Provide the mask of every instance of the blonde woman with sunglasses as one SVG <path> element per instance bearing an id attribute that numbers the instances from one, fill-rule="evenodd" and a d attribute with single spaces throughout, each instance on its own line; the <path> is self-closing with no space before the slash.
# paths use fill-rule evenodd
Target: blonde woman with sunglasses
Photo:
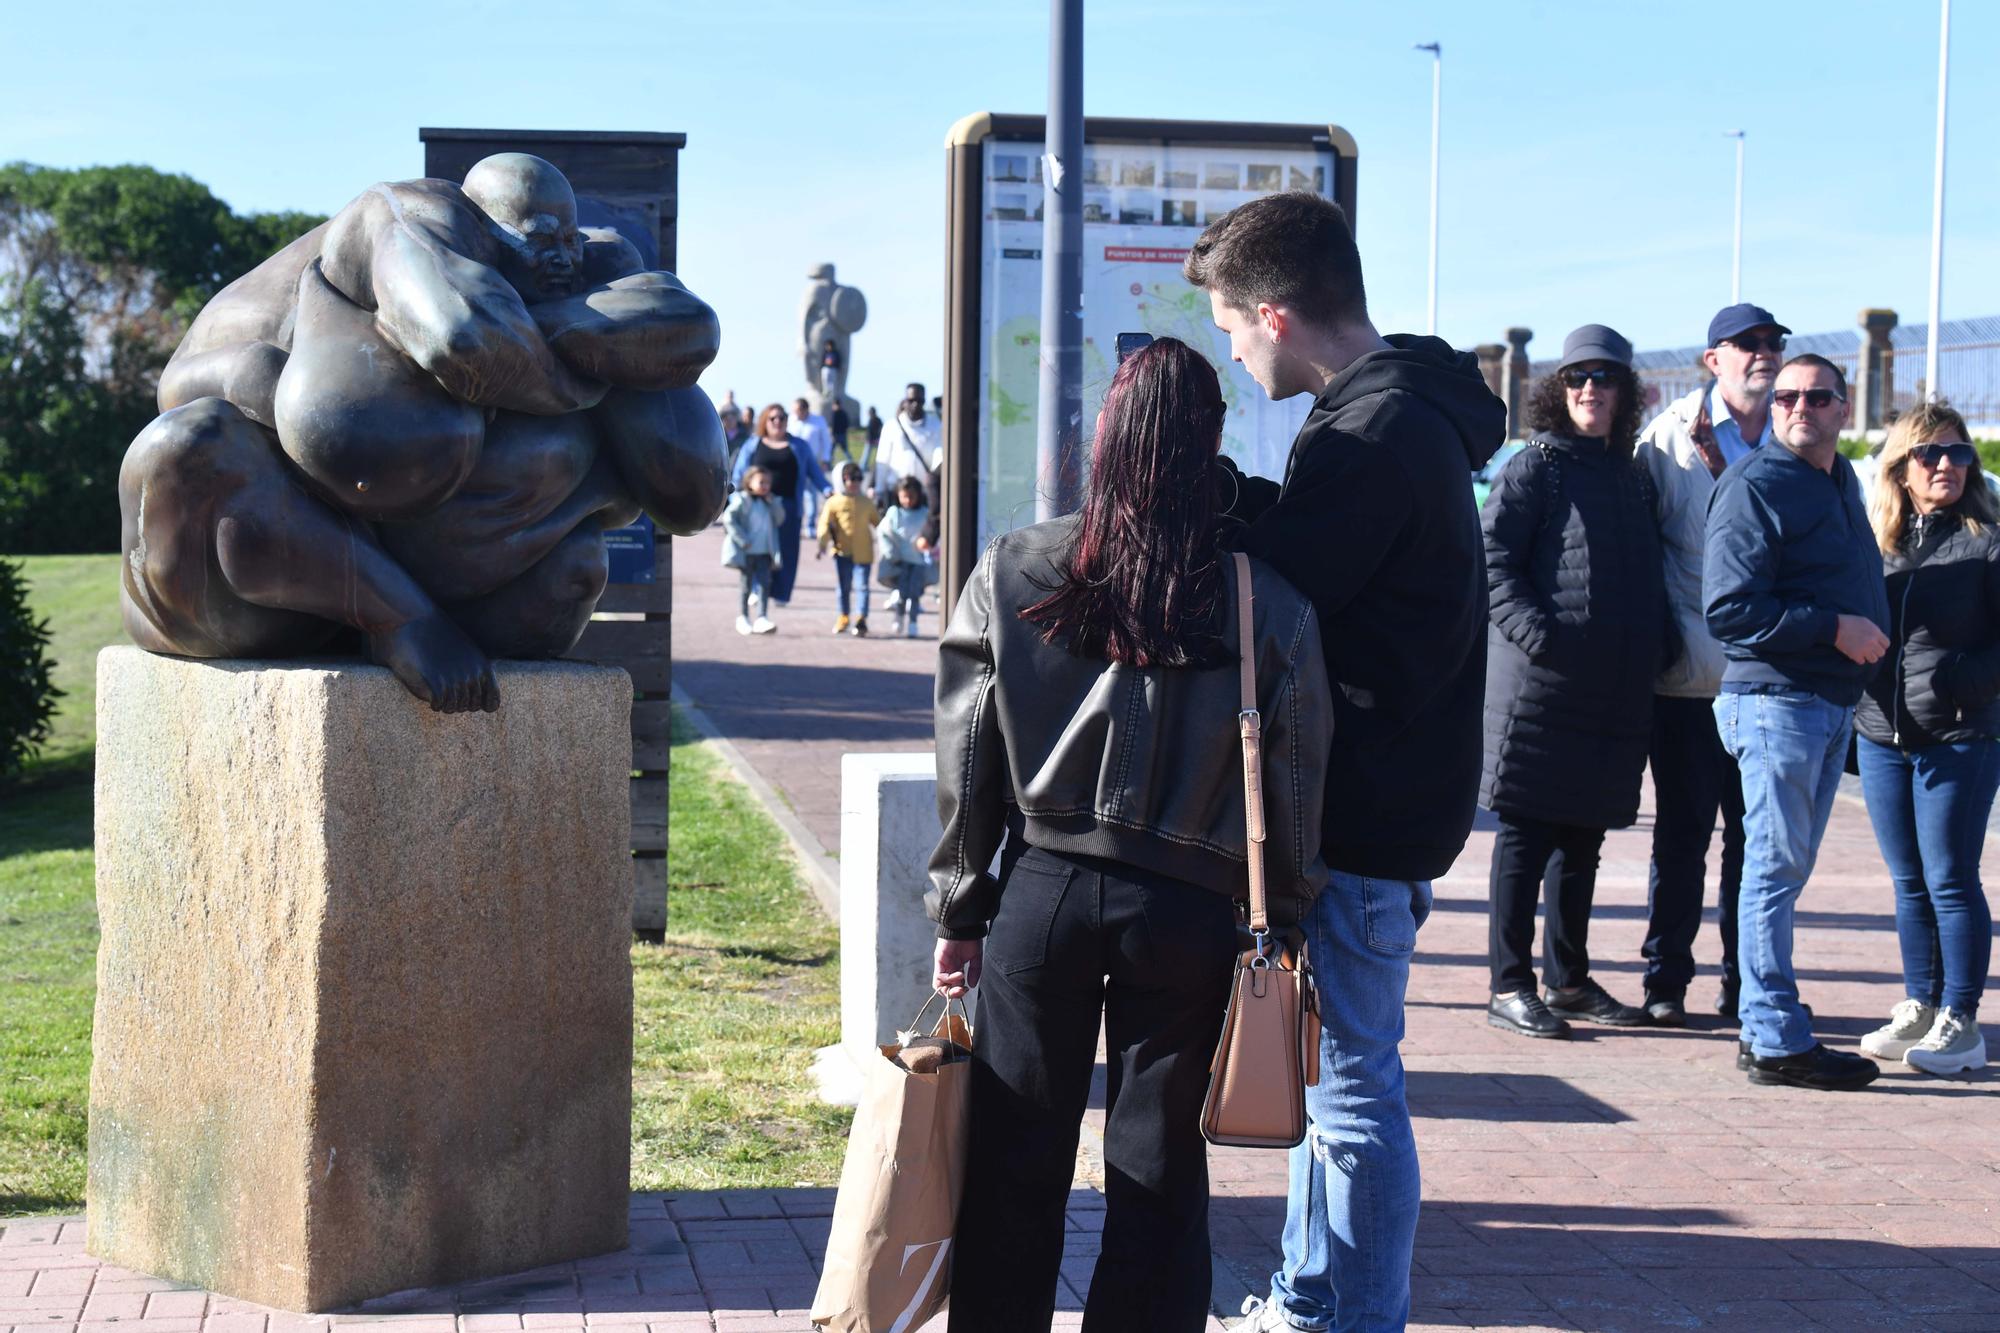
<path id="1" fill-rule="evenodd" d="M 2000 511 L 1960 414 L 1942 404 L 1930 402 L 1899 418 L 1888 436 L 1869 507 L 1870 522 L 1883 556 L 1890 612 L 1890 652 L 1857 708 L 1858 757 L 1868 810 L 1896 891 L 1896 919 L 1906 993 L 1885 1025 L 1861 1039 L 1864 1051 L 1926 1072 L 1948 1074 L 1980 1069 L 1987 1058 L 1976 1016 L 1990 960 L 1993 923 L 1980 878 L 1980 857 L 2000 775 Z"/>

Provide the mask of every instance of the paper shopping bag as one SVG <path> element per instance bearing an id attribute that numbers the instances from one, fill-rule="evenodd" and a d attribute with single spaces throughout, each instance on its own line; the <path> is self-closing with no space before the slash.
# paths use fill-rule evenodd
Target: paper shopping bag
<path id="1" fill-rule="evenodd" d="M 972 1034 L 962 1014 L 949 1003 L 930 1036 L 937 1040 L 912 1041 L 914 1030 L 898 1043 L 879 1047 L 879 1057 L 868 1061 L 838 1191 L 820 1284 L 810 1314 L 813 1323 L 837 1333 L 913 1333 L 946 1305 L 956 1219 L 963 1188 Z"/>

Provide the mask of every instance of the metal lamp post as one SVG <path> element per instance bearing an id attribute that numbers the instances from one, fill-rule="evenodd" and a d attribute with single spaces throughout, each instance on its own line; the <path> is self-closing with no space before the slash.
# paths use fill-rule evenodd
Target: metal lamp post
<path id="1" fill-rule="evenodd" d="M 1929 317 L 1925 364 L 1926 397 L 1933 402 L 1941 398 L 1938 380 L 1941 307 L 1946 156 L 1946 137 L 1951 0 L 1941 0 L 1941 18 L 1931 256 L 1929 290 Z"/>
<path id="2" fill-rule="evenodd" d="M 1037 431 L 1037 519 L 1042 522 L 1073 512 L 1079 507 L 1081 484 L 1076 452 L 1081 425 L 1082 327 L 1082 200 L 1085 188 L 1083 150 L 1083 0 L 1051 0 L 1049 90 L 1044 167 L 1044 217 Z"/>
<path id="3" fill-rule="evenodd" d="M 1438 324 L 1439 162 L 1441 95 L 1441 43 L 1417 43 L 1413 49 L 1432 52 L 1433 56 L 1433 108 L 1431 141 L 1427 335 L 1436 336 Z"/>

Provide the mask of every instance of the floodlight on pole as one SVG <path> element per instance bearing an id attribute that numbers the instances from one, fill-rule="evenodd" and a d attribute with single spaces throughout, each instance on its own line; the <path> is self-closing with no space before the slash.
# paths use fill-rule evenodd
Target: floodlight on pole
<path id="1" fill-rule="evenodd" d="M 1950 0 L 1941 0 L 1941 17 L 1931 259 L 1929 289 L 1929 316 L 1925 363 L 1926 398 L 1934 402 L 1941 398 L 1938 377 L 1943 251 L 1943 228 L 1946 173 L 1946 138 L 1950 25 Z"/>
<path id="2" fill-rule="evenodd" d="M 1412 49 L 1433 53 L 1433 107 L 1431 140 L 1427 334 L 1436 336 L 1438 320 L 1439 163 L 1441 94 L 1441 43 L 1416 43 Z"/>
<path id="3" fill-rule="evenodd" d="M 1745 131 L 1739 129 L 1725 132 L 1723 136 L 1736 140 L 1735 169 L 1734 222 L 1732 260 L 1731 304 L 1741 303 L 1742 253 Z"/>

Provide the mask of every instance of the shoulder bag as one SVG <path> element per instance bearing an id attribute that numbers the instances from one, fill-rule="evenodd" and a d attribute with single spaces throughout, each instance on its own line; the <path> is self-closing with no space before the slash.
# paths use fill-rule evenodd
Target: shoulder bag
<path id="1" fill-rule="evenodd" d="M 1247 842 L 1248 916 L 1253 942 L 1237 959 L 1222 1033 L 1211 1066 L 1211 1076 L 1202 1114 L 1202 1133 L 1209 1142 L 1229 1146 L 1289 1148 L 1303 1141 L 1306 1131 L 1304 1088 L 1318 1083 L 1319 1025 L 1312 975 L 1305 955 L 1271 936 L 1266 900 L 1261 759 L 1261 717 L 1257 706 L 1251 578 L 1247 556 L 1235 552 L 1242 708 L 1237 719 L 1242 740 Z"/>

